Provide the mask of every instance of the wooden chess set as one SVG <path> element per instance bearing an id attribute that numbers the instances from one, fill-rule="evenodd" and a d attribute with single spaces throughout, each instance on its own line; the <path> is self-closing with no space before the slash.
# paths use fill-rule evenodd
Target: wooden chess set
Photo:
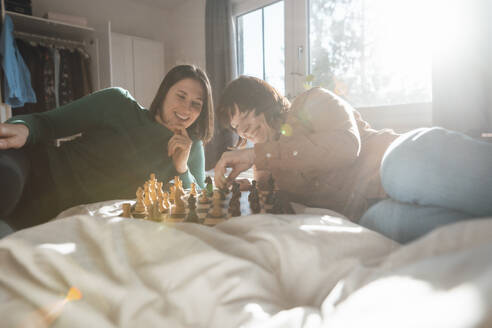
<path id="1" fill-rule="evenodd" d="M 249 192 L 241 192 L 237 183 L 233 182 L 231 189 L 221 190 L 214 187 L 211 177 L 206 178 L 206 187 L 201 190 L 197 190 L 197 185 L 193 183 L 190 189 L 184 189 L 180 177 L 175 177 L 174 184 L 170 184 L 168 188 L 163 189 L 163 182 L 157 180 L 155 174 L 151 173 L 149 180 L 136 190 L 136 202 L 122 204 L 122 217 L 148 220 L 167 223 L 187 222 L 203 224 L 211 226 L 215 225 L 233 217 L 262 213 L 282 214 L 291 213 L 291 209 L 283 205 L 278 194 L 274 189 L 274 179 L 270 179 L 267 191 L 259 191 L 256 186 L 256 181 L 253 180 Z"/>

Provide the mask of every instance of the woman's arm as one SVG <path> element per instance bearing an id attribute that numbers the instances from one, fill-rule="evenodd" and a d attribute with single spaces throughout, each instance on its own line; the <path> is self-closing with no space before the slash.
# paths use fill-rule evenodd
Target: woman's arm
<path id="1" fill-rule="evenodd" d="M 114 116 L 118 114 L 118 110 L 122 110 L 122 107 L 136 105 L 136 103 L 126 90 L 119 88 L 108 88 L 84 97 L 70 103 L 47 112 L 16 116 L 8 120 L 7 123 L 16 124 L 24 124 L 29 130 L 29 134 L 26 145 L 36 144 L 53 140 L 59 138 L 69 136 L 89 130 L 98 127 L 104 122 L 104 118 L 108 117 L 108 112 L 114 112 Z"/>
<path id="2" fill-rule="evenodd" d="M 191 185 L 191 183 L 195 183 L 201 188 L 205 187 L 204 179 L 205 181 L 205 160 L 203 142 L 201 141 L 194 141 L 191 148 L 190 153 L 188 160 L 188 170 L 184 173 L 180 175 L 180 178 L 183 183 L 183 188 L 189 188 Z"/>
<path id="3" fill-rule="evenodd" d="M 360 136 L 352 107 L 337 97 L 325 90 L 318 88 L 310 91 L 293 104 L 293 111 L 290 115 L 295 115 L 295 118 L 289 118 L 286 123 L 291 124 L 293 129 L 291 135 L 282 135 L 279 140 L 255 145 L 255 165 L 258 170 L 271 170 L 277 168 L 296 170 L 332 170 L 352 164 L 358 157 L 360 150 Z"/>

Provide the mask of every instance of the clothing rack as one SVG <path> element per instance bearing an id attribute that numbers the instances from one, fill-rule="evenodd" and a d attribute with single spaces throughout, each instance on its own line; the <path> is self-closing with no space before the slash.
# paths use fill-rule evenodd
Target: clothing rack
<path id="1" fill-rule="evenodd" d="M 14 31 L 14 36 L 21 38 L 32 38 L 44 41 L 55 43 L 64 43 L 69 45 L 78 46 L 84 47 L 87 44 L 83 41 L 77 41 L 59 38 L 30 33 L 19 31 Z"/>
<path id="2" fill-rule="evenodd" d="M 78 41 L 65 39 L 54 37 L 30 33 L 19 31 L 14 31 L 13 33 L 15 37 L 28 41 L 37 43 L 43 45 L 52 46 L 56 45 L 62 48 L 76 49 L 82 52 L 85 57 L 89 57 L 89 55 L 85 49 L 87 43 L 83 41 Z"/>

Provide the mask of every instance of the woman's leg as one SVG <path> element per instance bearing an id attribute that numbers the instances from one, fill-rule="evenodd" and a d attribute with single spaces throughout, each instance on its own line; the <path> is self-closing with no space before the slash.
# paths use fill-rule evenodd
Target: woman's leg
<path id="1" fill-rule="evenodd" d="M 440 226 L 464 220 L 471 218 L 469 214 L 438 207 L 422 206 L 398 202 L 390 199 L 386 199 L 372 206 L 363 216 L 358 223 L 365 227 L 378 232 L 400 243 L 407 243 L 422 236 L 428 232 Z"/>
<path id="2" fill-rule="evenodd" d="M 0 150 L 0 179 L 1 183 L 0 192 L 0 219 L 2 220 L 8 217 L 13 211 L 20 200 L 28 178 L 30 165 L 27 153 L 24 149 L 11 149 L 7 150 Z"/>
<path id="3" fill-rule="evenodd" d="M 412 131 L 400 137 L 392 143 L 384 155 L 381 168 L 381 177 L 383 186 L 388 195 L 393 199 L 401 202 L 426 206 L 435 206 L 466 213 L 471 217 L 492 216 L 492 144 L 473 139 L 463 134 L 440 128 L 425 128 Z"/>

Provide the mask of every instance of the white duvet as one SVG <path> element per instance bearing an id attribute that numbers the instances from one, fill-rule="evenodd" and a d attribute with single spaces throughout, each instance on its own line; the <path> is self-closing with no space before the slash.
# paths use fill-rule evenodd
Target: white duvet
<path id="1" fill-rule="evenodd" d="M 256 215 L 232 219 L 213 228 L 185 223 L 172 225 L 115 217 L 119 212 L 117 201 L 74 208 L 62 214 L 64 218 L 10 235 L 0 241 L 0 327 L 7 327 L 353 327 L 492 327 L 492 220 L 477 220 L 446 226 L 407 246 L 401 246 L 376 233 L 363 228 L 342 218 L 310 211 L 297 215 Z M 67 299 L 66 295 L 72 286 L 80 292 L 80 297 Z"/>

